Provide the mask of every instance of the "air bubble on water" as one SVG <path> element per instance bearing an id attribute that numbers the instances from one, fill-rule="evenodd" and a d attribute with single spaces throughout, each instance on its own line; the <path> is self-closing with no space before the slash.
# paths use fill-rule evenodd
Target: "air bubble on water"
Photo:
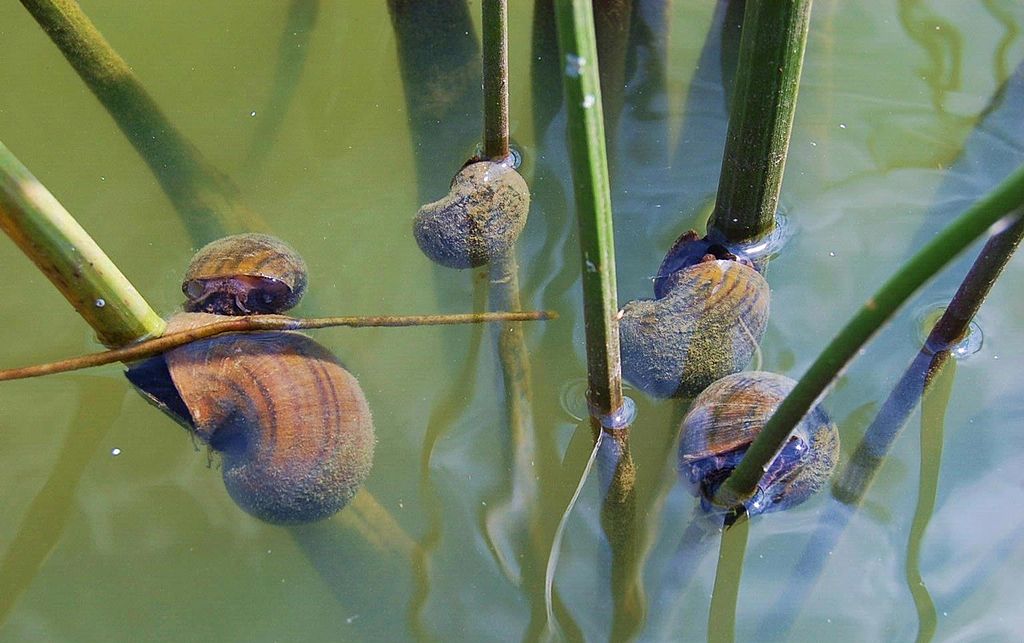
<path id="1" fill-rule="evenodd" d="M 586 58 L 572 54 L 566 54 L 566 60 L 565 73 L 569 76 L 575 78 L 580 76 L 583 68 L 586 64 Z"/>
<path id="2" fill-rule="evenodd" d="M 833 251 L 830 251 L 829 254 L 830 257 L 835 257 L 836 255 L 837 254 Z"/>
<path id="3" fill-rule="evenodd" d="M 984 334 L 979 324 L 972 320 L 969 325 L 966 337 L 960 342 L 949 348 L 951 356 L 957 359 L 965 359 L 977 353 L 982 349 L 984 342 Z M 946 302 L 928 305 L 919 310 L 915 317 L 917 321 L 917 340 L 923 344 L 927 342 L 928 336 L 946 308 Z"/>
<path id="4" fill-rule="evenodd" d="M 121 449 L 114 447 L 111 451 L 111 455 L 113 456 L 117 456 L 121 454 Z"/>
<path id="5" fill-rule="evenodd" d="M 845 129 L 847 128 L 846 124 L 842 123 L 840 123 L 838 128 Z"/>
<path id="6" fill-rule="evenodd" d="M 249 116 L 251 117 L 255 117 L 257 113 L 254 109 L 253 111 L 250 112 Z"/>
<path id="7" fill-rule="evenodd" d="M 582 103 L 582 108 L 587 109 L 593 107 L 596 102 L 595 96 L 591 94 L 588 94 L 584 96 Z"/>
<path id="8" fill-rule="evenodd" d="M 101 298 L 100 298 L 95 301 L 95 306 L 98 308 L 103 308 L 106 304 L 105 300 Z"/>

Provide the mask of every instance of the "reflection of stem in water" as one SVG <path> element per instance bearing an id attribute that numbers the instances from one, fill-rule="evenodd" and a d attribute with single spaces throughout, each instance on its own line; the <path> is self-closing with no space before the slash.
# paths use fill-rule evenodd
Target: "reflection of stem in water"
<path id="1" fill-rule="evenodd" d="M 923 539 L 934 510 L 942 455 L 944 417 L 948 406 L 956 369 L 956 361 L 947 361 L 943 369 L 932 377 L 932 385 L 922 398 L 920 467 L 920 478 L 917 504 L 907 544 L 906 577 L 909 590 L 912 595 L 918 612 L 919 625 L 917 641 L 932 641 L 937 625 L 937 615 L 934 603 L 920 574 L 920 554 Z"/>
<path id="2" fill-rule="evenodd" d="M 1012 10 L 1013 0 L 983 0 L 984 5 L 993 18 L 1003 26 L 1005 32 L 999 42 L 993 55 L 993 65 L 995 78 L 997 85 L 1002 85 L 1006 82 L 1010 75 L 1009 67 L 1007 63 L 1008 54 L 1011 46 L 1020 34 L 1020 29 Z"/>
<path id="3" fill-rule="evenodd" d="M 945 101 L 947 93 L 959 89 L 963 42 L 962 38 L 954 25 L 940 18 L 929 10 L 922 0 L 899 0 L 899 18 L 908 35 L 924 49 L 928 59 L 928 67 L 919 70 L 932 91 L 932 104 L 938 112 L 945 113 Z"/>
<path id="4" fill-rule="evenodd" d="M 631 640 L 643 625 L 646 604 L 641 581 L 642 569 L 636 516 L 637 510 L 636 469 L 629 447 L 629 433 L 628 428 L 607 433 L 598 452 L 598 470 L 602 491 L 601 523 L 611 551 L 611 575 L 610 580 L 613 605 L 611 640 Z"/>
<path id="5" fill-rule="evenodd" d="M 81 378 L 79 389 L 79 405 L 74 419 L 68 428 L 65 441 L 45 483 L 29 506 L 10 545 L 0 560 L 0 626 L 4 623 L 21 594 L 28 588 L 50 554 L 56 546 L 72 512 L 77 485 L 96 452 L 105 434 L 120 413 L 123 387 L 119 381 L 106 378 Z"/>
<path id="6" fill-rule="evenodd" d="M 498 325 L 498 354 L 502 369 L 506 416 L 512 453 L 511 480 L 508 499 L 487 504 L 483 522 L 492 549 L 506 576 L 518 585 L 521 579 L 521 571 L 515 555 L 515 548 L 510 541 L 511 531 L 526 527 L 533 537 L 528 539 L 535 544 L 538 536 L 536 515 L 528 521 L 528 514 L 536 512 L 535 502 L 537 497 L 535 431 L 533 413 L 530 367 L 522 326 L 515 324 Z M 514 253 L 493 260 L 490 269 L 490 308 L 495 309 L 521 305 L 518 283 L 518 268 Z"/>
<path id="7" fill-rule="evenodd" d="M 609 166 L 615 167 L 615 141 L 624 101 L 624 88 L 626 81 L 626 60 L 632 17 L 634 0 L 593 0 L 594 24 L 596 38 L 605 133 L 609 151 Z"/>
<path id="8" fill-rule="evenodd" d="M 413 569 L 415 586 L 408 613 L 409 628 L 421 640 L 430 639 L 429 631 L 423 619 L 425 615 L 430 592 L 430 559 L 441 542 L 444 508 L 431 477 L 430 463 L 434 448 L 446 430 L 455 425 L 458 418 L 464 414 L 472 397 L 465 393 L 473 388 L 476 379 L 483 333 L 482 329 L 476 328 L 470 337 L 463 367 L 441 400 L 431 411 L 428 418 L 420 458 L 420 486 L 424 512 L 429 518 L 429 529 L 420 539 L 420 546 L 413 561 Z M 474 311 L 484 308 L 485 287 L 477 281 L 478 287 L 474 291 Z"/>
<path id="9" fill-rule="evenodd" d="M 196 147 L 176 130 L 142 86 L 125 60 L 119 56 L 73 0 L 21 0 L 23 4 L 58 47 L 153 172 L 164 191 L 180 213 L 194 243 L 200 245 L 229 232 L 263 229 L 255 214 L 240 203 L 237 189 L 231 181 L 207 162 Z"/>
<path id="10" fill-rule="evenodd" d="M 467 119 L 479 113 L 481 104 L 480 69 L 480 54 L 471 15 L 465 0 L 388 0 L 388 8 L 396 38 L 400 70 L 413 142 L 413 156 L 417 172 L 417 183 L 421 201 L 429 200 L 429 196 L 447 190 L 453 169 L 460 167 L 469 155 L 474 140 L 479 140 L 478 130 L 464 126 Z"/>
<path id="11" fill-rule="evenodd" d="M 735 632 L 736 610 L 743 565 L 749 532 L 749 516 L 741 509 L 738 514 L 732 514 L 726 520 L 722 535 L 718 561 L 708 620 L 708 642 L 730 643 L 735 640 Z"/>
<path id="12" fill-rule="evenodd" d="M 278 57 L 271 89 L 271 93 L 266 105 L 257 111 L 258 118 L 246 164 L 258 165 L 262 163 L 269 154 L 301 78 L 309 50 L 309 45 L 320 7 L 320 0 L 291 0 L 278 46 Z"/>
<path id="13" fill-rule="evenodd" d="M 544 627 L 543 640 L 557 639 L 562 632 L 554 613 L 554 581 L 561 550 L 561 546 L 568 520 L 587 480 L 606 433 L 600 432 L 573 494 L 561 516 L 553 538 L 546 567 L 544 591 L 547 620 Z"/>

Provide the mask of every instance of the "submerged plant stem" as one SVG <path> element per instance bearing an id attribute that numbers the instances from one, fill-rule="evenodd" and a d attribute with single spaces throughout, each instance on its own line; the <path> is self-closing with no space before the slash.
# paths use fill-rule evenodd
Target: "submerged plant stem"
<path id="1" fill-rule="evenodd" d="M 715 208 L 709 226 L 725 236 L 728 241 L 740 243 L 765 235 L 773 229 L 794 115 L 811 10 L 811 0 L 747 0 L 745 11 L 725 149 Z"/>
<path id="2" fill-rule="evenodd" d="M 740 511 L 738 515 L 730 516 L 726 522 L 722 532 L 721 543 L 708 620 L 708 641 L 718 643 L 732 643 L 735 639 L 735 627 L 738 596 L 749 531 L 749 517 L 745 511 Z"/>
<path id="3" fill-rule="evenodd" d="M 487 159 L 499 161 L 509 156 L 508 36 L 508 0 L 482 0 L 482 44 L 484 111 L 484 154 Z"/>
<path id="4" fill-rule="evenodd" d="M 288 331 L 341 327 L 399 327 L 468 324 L 472 323 L 549 320 L 558 318 L 554 311 L 524 311 L 434 315 L 386 316 L 356 316 L 301 319 L 280 315 L 259 315 L 234 317 L 140 342 L 126 347 L 44 364 L 0 371 L 0 381 L 20 379 L 76 370 L 117 362 L 128 362 L 150 357 L 195 341 L 230 332 Z"/>
<path id="5" fill-rule="evenodd" d="M 207 162 L 196 147 L 177 131 L 135 76 L 127 62 L 115 51 L 74 0 L 20 0 L 108 112 L 156 177 L 165 193 L 182 216 L 194 243 L 200 245 L 231 232 L 264 229 L 257 216 L 240 203 L 237 189 L 228 178 Z"/>
<path id="6" fill-rule="evenodd" d="M 555 0 L 557 26 L 567 112 L 574 189 L 580 236 L 585 327 L 588 364 L 588 397 L 592 415 L 608 416 L 619 411 L 623 405 L 617 312 L 613 225 L 607 160 L 592 7 L 590 0 Z"/>
<path id="7" fill-rule="evenodd" d="M 716 501 L 727 506 L 732 506 L 751 496 L 765 469 L 775 458 L 791 431 L 843 369 L 871 337 L 922 284 L 941 270 L 950 260 L 1002 218 L 1024 204 L 1024 166 L 1020 166 L 991 192 L 960 216 L 907 261 L 860 310 L 818 357 L 777 410 L 751 445 L 739 466 L 720 488 Z M 1017 224 L 1021 211 L 1012 215 L 1011 226 Z"/>
<path id="8" fill-rule="evenodd" d="M 148 336 L 160 335 L 164 328 L 163 321 L 89 235 L 56 199 L 4 145 L 0 142 L 0 227 L 51 281 L 82 317 L 96 332 L 101 342 L 108 346 L 121 346 Z"/>

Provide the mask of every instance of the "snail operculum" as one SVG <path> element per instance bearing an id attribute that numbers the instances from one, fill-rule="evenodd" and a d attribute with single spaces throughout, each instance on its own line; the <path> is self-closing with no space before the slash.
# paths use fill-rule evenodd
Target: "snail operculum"
<path id="1" fill-rule="evenodd" d="M 194 255 L 181 286 L 187 300 L 184 307 L 186 311 L 234 315 L 280 313 L 296 305 L 303 294 L 307 284 L 307 272 L 304 260 L 287 244 L 273 236 L 257 233 L 246 233 L 225 237 L 206 245 Z"/>
<path id="2" fill-rule="evenodd" d="M 680 475 L 694 494 L 699 496 L 703 507 L 710 511 L 715 493 L 736 467 L 775 410 L 795 384 L 793 380 L 777 374 L 762 372 L 740 372 L 715 382 L 697 397 L 682 423 L 679 455 Z M 779 454 L 762 476 L 755 494 L 745 505 L 751 515 L 785 509 L 801 503 L 822 487 L 836 466 L 839 443 L 838 430 L 821 408 L 816 406 L 798 425 Z"/>
<path id="3" fill-rule="evenodd" d="M 525 225 L 530 203 L 529 188 L 520 174 L 506 162 L 478 161 L 464 166 L 453 179 L 449 193 L 444 198 L 421 207 L 414 218 L 414 236 L 421 250 L 432 260 L 442 265 L 453 268 L 479 267 L 510 251 Z"/>
<path id="4" fill-rule="evenodd" d="M 621 310 L 619 324 L 623 375 L 638 388 L 657 397 L 694 396 L 715 380 L 744 368 L 749 364 L 766 329 L 770 298 L 770 287 L 759 273 L 737 261 L 712 259 L 698 263 L 673 273 L 667 280 L 672 286 L 661 299 L 632 301 Z"/>

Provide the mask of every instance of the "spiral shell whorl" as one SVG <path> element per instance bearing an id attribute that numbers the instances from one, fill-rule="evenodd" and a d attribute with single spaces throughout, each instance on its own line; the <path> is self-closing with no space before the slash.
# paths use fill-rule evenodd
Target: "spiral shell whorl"
<path id="1" fill-rule="evenodd" d="M 358 382 L 330 352 L 303 334 L 289 333 L 251 333 L 222 335 L 183 346 L 165 354 L 174 383 L 191 415 L 196 435 L 222 454 L 224 484 L 232 498 L 246 511 L 267 522 L 282 524 L 304 523 L 327 517 L 345 506 L 368 475 L 372 464 L 374 440 L 370 411 Z M 169 332 L 218 319 L 215 315 L 182 313 L 169 321 Z"/>
<path id="2" fill-rule="evenodd" d="M 716 381 L 695 398 L 690 410 L 682 422 L 679 452 L 680 472 L 696 494 L 708 493 L 707 479 L 723 480 L 739 462 L 746 450 L 796 383 L 790 378 L 770 372 L 748 371 L 733 374 Z M 766 472 L 757 495 L 747 508 L 751 514 L 768 512 L 788 508 L 803 502 L 824 485 L 838 462 L 839 438 L 838 430 L 823 409 L 815 407 L 794 430 L 787 445 Z"/>
<path id="3" fill-rule="evenodd" d="M 623 375 L 632 383 L 649 394 L 658 397 L 692 397 L 717 379 L 745 368 L 750 362 L 764 333 L 767 323 L 770 296 L 768 283 L 755 270 L 733 261 L 717 260 L 696 264 L 673 274 L 671 288 L 663 299 L 632 301 L 623 308 L 619 325 Z"/>
<path id="4" fill-rule="evenodd" d="M 447 267 L 462 269 L 481 266 L 498 256 L 510 251 L 525 225 L 530 203 L 529 188 L 520 174 L 509 165 L 488 161 L 478 161 L 465 166 L 454 178 L 449 192 L 444 198 L 421 207 L 414 220 L 414 236 L 421 250 L 432 260 Z"/>

